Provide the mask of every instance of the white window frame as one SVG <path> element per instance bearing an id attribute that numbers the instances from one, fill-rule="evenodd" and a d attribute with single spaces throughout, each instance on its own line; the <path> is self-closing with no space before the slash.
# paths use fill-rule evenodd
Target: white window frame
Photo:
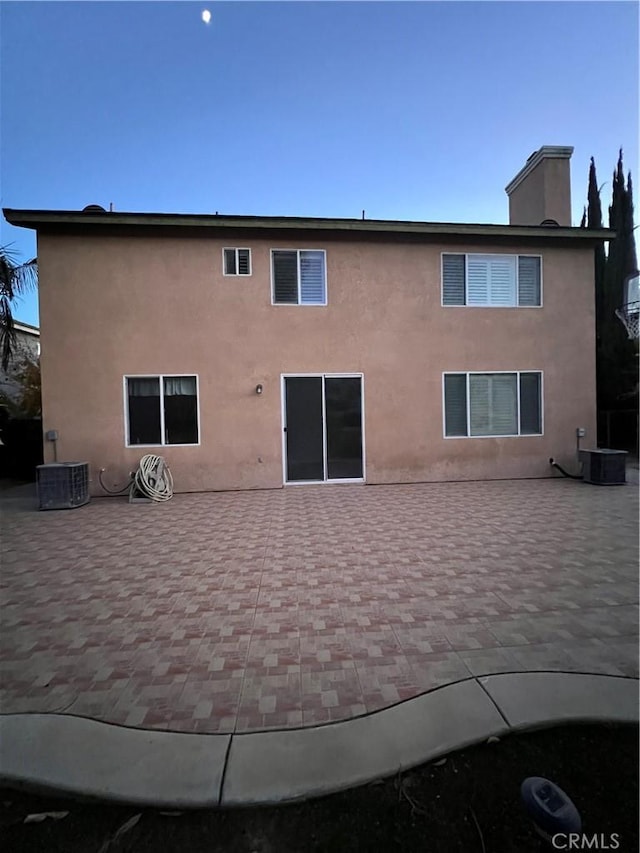
<path id="1" fill-rule="evenodd" d="M 240 277 L 244 278 L 252 276 L 252 253 L 250 247 L 222 247 L 222 274 L 226 277 Z M 239 257 L 238 255 L 239 251 L 248 251 L 249 267 L 249 271 L 246 275 L 239 272 L 233 273 L 227 273 L 225 270 L 225 251 L 234 251 L 235 255 L 235 260 L 236 270 L 239 270 Z"/>
<path id="2" fill-rule="evenodd" d="M 540 438 L 544 436 L 544 372 L 539 369 L 515 370 L 478 370 L 474 371 L 456 370 L 442 371 L 442 426 L 443 438 L 447 440 L 491 439 L 516 438 Z M 516 401 L 517 405 L 517 420 L 518 430 L 520 430 L 520 374 L 538 374 L 540 378 L 540 419 L 541 431 L 537 433 L 517 433 L 506 435 L 471 435 L 470 383 L 468 377 L 472 375 L 502 375 L 509 374 L 516 375 L 517 391 Z M 466 383 L 467 436 L 446 436 L 446 427 L 445 377 L 449 375 L 463 375 L 467 376 Z"/>
<path id="3" fill-rule="evenodd" d="M 197 447 L 201 445 L 200 402 L 199 375 L 195 373 L 183 372 L 171 374 L 123 374 L 124 425 L 124 439 L 126 448 L 161 447 Z M 164 442 L 165 430 L 164 393 L 164 378 L 183 377 L 188 378 L 195 377 L 196 384 L 197 423 L 198 443 L 178 444 Z M 160 429 L 162 442 L 158 444 L 130 444 L 129 439 L 129 414 L 127 384 L 128 379 L 158 379 L 160 388 Z"/>
<path id="4" fill-rule="evenodd" d="M 484 309 L 488 308 L 494 310 L 504 308 L 509 310 L 513 308 L 531 310 L 543 308 L 543 255 L 538 253 L 525 253 L 473 252 L 441 251 L 440 279 L 441 307 L 449 309 L 474 308 Z M 516 302 L 512 305 L 494 305 L 490 304 L 478 305 L 467 305 L 468 291 L 468 260 L 469 255 L 484 256 L 507 256 L 516 258 L 516 271 L 515 290 Z M 444 254 L 449 255 L 461 255 L 465 257 L 465 305 L 444 305 Z M 529 257 L 540 258 L 540 305 L 519 305 L 517 301 L 519 292 L 519 265 L 517 260 L 521 257 Z"/>
<path id="5" fill-rule="evenodd" d="M 325 249 L 313 248 L 285 248 L 278 247 L 270 249 L 271 302 L 272 306 L 295 308 L 306 307 L 312 308 L 319 307 L 326 307 L 328 303 L 327 262 L 327 253 Z M 305 303 L 301 302 L 300 254 L 305 251 L 312 252 L 322 252 L 324 259 L 323 269 L 324 273 L 324 302 Z M 274 266 L 274 252 L 297 252 L 297 273 L 298 301 L 294 303 L 274 302 L 275 295 Z"/>

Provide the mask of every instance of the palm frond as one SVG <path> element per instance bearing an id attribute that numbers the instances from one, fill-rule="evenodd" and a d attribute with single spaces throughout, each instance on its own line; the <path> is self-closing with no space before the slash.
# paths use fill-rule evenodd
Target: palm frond
<path id="1" fill-rule="evenodd" d="M 30 261 L 21 264 L 17 262 L 16 254 L 6 246 L 0 248 L 0 293 L 12 299 L 24 294 L 37 286 L 37 259 L 33 257 Z"/>
<path id="2" fill-rule="evenodd" d="M 8 246 L 0 247 L 0 366 L 6 371 L 16 347 L 17 343 L 11 304 L 17 298 L 37 286 L 37 258 L 22 264 L 18 263 L 15 253 L 11 251 Z"/>
<path id="3" fill-rule="evenodd" d="M 10 300 L 5 294 L 0 295 L 0 364 L 3 371 L 7 370 L 13 354 L 17 345 L 17 339 L 13 321 Z"/>

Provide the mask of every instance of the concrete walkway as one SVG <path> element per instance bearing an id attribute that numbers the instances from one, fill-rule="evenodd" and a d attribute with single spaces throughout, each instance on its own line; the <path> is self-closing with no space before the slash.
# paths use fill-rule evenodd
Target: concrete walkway
<path id="1" fill-rule="evenodd" d="M 517 730 L 570 721 L 638 723 L 637 681 L 617 677 L 537 673 L 491 676 L 452 684 L 378 713 L 355 720 L 307 729 L 236 735 L 192 735 L 129 729 L 65 715 L 11 715 L 0 717 L 1 768 L 0 784 L 35 786 L 39 790 L 156 807 L 184 808 L 270 804 L 321 795 L 391 775 L 463 747 Z"/>

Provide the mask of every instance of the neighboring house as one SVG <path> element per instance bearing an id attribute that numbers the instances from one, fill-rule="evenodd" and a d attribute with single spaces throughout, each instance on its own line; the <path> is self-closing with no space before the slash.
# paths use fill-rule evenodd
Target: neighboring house
<path id="1" fill-rule="evenodd" d="M 35 361 L 40 357 L 40 328 L 18 321 L 14 321 L 14 326 L 16 338 L 16 344 L 6 372 L 0 366 L 0 395 L 4 395 L 12 401 L 16 401 L 21 396 L 22 390 L 22 385 L 16 374 L 20 372 L 24 364 L 24 358 Z"/>
<path id="2" fill-rule="evenodd" d="M 177 491 L 280 487 L 285 483 L 353 481 L 393 483 L 549 476 L 550 456 L 569 466 L 575 462 L 576 428 L 586 428 L 585 447 L 596 443 L 594 295 L 594 246 L 614 233 L 570 227 L 570 148 L 542 147 L 509 185 L 510 225 L 494 225 L 310 218 L 112 213 L 93 207 L 83 212 L 4 210 L 9 223 L 37 230 L 42 341 L 43 429 L 58 431 L 58 459 L 90 462 L 94 481 L 100 467 L 123 481 L 145 453 L 161 454 L 172 469 Z"/>

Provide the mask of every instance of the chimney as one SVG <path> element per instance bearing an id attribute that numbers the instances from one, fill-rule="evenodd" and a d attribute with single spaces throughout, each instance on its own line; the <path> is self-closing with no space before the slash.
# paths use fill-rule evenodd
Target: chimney
<path id="1" fill-rule="evenodd" d="M 570 160 L 574 148 L 565 146 L 543 146 L 529 157 L 525 165 L 507 186 L 506 191 L 509 197 L 509 225 L 538 225 L 550 220 L 547 224 L 557 224 L 561 226 L 571 226 Z"/>

